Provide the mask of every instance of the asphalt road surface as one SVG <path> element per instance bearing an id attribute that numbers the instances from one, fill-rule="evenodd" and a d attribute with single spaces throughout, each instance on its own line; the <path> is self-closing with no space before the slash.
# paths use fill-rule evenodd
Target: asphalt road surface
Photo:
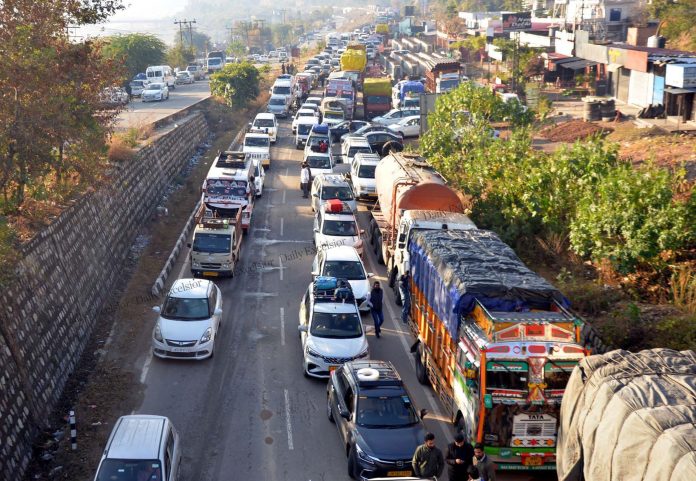
<path id="1" fill-rule="evenodd" d="M 177 85 L 175 89 L 170 91 L 170 96 L 168 100 L 157 102 L 144 102 L 139 98 L 132 99 L 123 112 L 119 115 L 116 125 L 116 130 L 125 130 L 132 127 L 136 128 L 147 125 L 177 112 L 209 97 L 210 93 L 209 81 L 206 79 L 187 85 Z"/>
<path id="2" fill-rule="evenodd" d="M 283 120 L 277 144 L 272 151 L 272 165 L 266 178 L 264 196 L 256 202 L 252 229 L 244 239 L 241 265 L 236 278 L 217 281 L 223 293 L 223 318 L 222 331 L 216 342 L 214 358 L 200 362 L 161 360 L 143 352 L 139 364 L 144 366 L 141 377 L 146 386 L 144 401 L 136 412 L 165 415 L 171 418 L 181 434 L 183 444 L 182 481 L 262 480 L 267 481 L 348 480 L 346 456 L 335 427 L 326 417 L 326 382 L 303 377 L 298 326 L 299 302 L 310 281 L 310 267 L 313 259 L 312 234 L 313 215 L 307 199 L 302 199 L 299 184 L 301 151 L 295 149 L 290 136 L 289 122 Z M 412 342 L 410 334 L 399 320 L 399 308 L 395 306 L 391 289 L 385 288 L 385 320 L 381 339 L 374 338 L 371 316 L 364 316 L 372 358 L 392 361 L 409 388 L 417 408 L 426 408 L 429 412 L 425 419 L 426 427 L 437 435 L 437 444 L 444 450 L 451 437 L 451 428 L 432 390 L 418 384 L 409 348 Z M 374 255 L 366 243 L 366 268 L 387 287 L 384 267 L 377 265 Z M 173 272 L 182 277 L 190 277 L 186 251 Z M 504 474 L 497 479 L 535 479 L 528 474 Z M 360 215 L 361 228 L 366 228 L 367 215 L 363 204 Z"/>

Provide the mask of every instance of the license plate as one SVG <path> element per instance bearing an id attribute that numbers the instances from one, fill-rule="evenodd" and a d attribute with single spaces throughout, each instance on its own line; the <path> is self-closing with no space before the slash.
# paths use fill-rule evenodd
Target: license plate
<path id="1" fill-rule="evenodd" d="M 527 456 L 529 457 L 524 457 L 522 460 L 522 464 L 526 466 L 539 466 L 543 465 L 543 457 L 539 456 Z"/>
<path id="2" fill-rule="evenodd" d="M 188 348 L 177 347 L 173 347 L 171 348 L 170 348 L 172 352 L 187 352 L 188 350 Z"/>
<path id="3" fill-rule="evenodd" d="M 332 366 L 329 366 L 329 371 L 330 373 L 337 369 L 338 366 L 334 366 L 336 365 Z"/>
<path id="4" fill-rule="evenodd" d="M 214 271 L 204 271 L 203 274 L 205 276 L 213 276 L 215 277 L 219 275 L 219 273 Z"/>
<path id="5" fill-rule="evenodd" d="M 390 477 L 408 477 L 412 475 L 412 471 L 408 470 L 404 470 L 402 471 L 391 471 L 387 472 L 387 476 Z"/>

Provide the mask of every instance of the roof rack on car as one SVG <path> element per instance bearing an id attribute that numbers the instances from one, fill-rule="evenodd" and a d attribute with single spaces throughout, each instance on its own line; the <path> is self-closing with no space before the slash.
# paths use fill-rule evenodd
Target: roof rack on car
<path id="1" fill-rule="evenodd" d="M 377 361 L 363 361 L 361 362 L 352 362 L 352 368 L 355 372 L 355 376 L 360 387 L 375 387 L 398 386 L 402 386 L 403 382 L 396 370 L 391 362 Z"/>
<path id="2" fill-rule="evenodd" d="M 325 302 L 338 303 L 355 302 L 355 298 L 350 284 L 347 279 L 324 276 L 318 276 L 313 283 L 314 302 Z"/>

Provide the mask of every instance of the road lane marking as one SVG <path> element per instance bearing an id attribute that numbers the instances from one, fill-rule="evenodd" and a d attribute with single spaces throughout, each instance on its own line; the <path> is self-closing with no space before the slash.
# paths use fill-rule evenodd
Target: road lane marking
<path id="1" fill-rule="evenodd" d="M 281 217 L 280 222 L 280 236 L 282 237 L 284 234 L 284 218 Z"/>
<path id="2" fill-rule="evenodd" d="M 289 167 L 287 167 L 285 173 L 286 178 L 289 174 Z"/>
<path id="3" fill-rule="evenodd" d="M 279 264 L 280 280 L 283 281 L 283 271 L 282 256 L 279 256 Z"/>
<path id="4" fill-rule="evenodd" d="M 147 377 L 152 360 L 153 356 L 152 351 L 150 350 L 144 363 L 140 378 L 140 384 L 144 384 Z"/>
<path id="5" fill-rule="evenodd" d="M 283 204 L 287 203 L 286 202 L 286 194 L 287 190 L 283 190 L 282 203 Z"/>
<path id="6" fill-rule="evenodd" d="M 281 339 L 281 345 L 284 346 L 285 344 L 285 323 L 284 308 L 280 306 L 280 319 L 281 331 L 280 335 Z"/>
<path id="7" fill-rule="evenodd" d="M 290 415 L 290 407 L 289 392 L 285 388 L 284 393 L 285 406 L 286 424 L 288 443 L 289 450 L 294 450 L 293 440 L 292 427 Z"/>

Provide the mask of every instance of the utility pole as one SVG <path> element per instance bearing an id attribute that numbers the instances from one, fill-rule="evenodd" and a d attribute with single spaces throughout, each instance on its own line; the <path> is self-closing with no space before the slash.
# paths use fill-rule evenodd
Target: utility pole
<path id="1" fill-rule="evenodd" d="M 188 26 L 190 43 L 190 48 L 192 54 L 194 49 L 193 46 L 192 28 L 192 24 L 195 24 L 196 22 L 195 18 L 194 20 L 188 22 Z"/>
<path id="2" fill-rule="evenodd" d="M 180 31 L 180 43 L 183 48 L 183 25 L 187 23 L 186 20 L 182 21 L 178 21 L 176 20 L 175 19 L 174 24 L 179 25 Z"/>

